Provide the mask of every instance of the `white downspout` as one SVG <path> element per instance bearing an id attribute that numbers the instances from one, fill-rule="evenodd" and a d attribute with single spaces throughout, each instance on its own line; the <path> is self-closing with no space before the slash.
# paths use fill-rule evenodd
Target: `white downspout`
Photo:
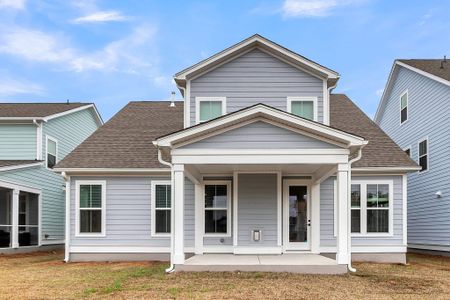
<path id="1" fill-rule="evenodd" d="M 70 210 L 70 176 L 67 175 L 66 172 L 62 172 L 61 174 L 65 181 L 65 194 L 66 206 L 65 227 L 65 256 L 64 260 L 66 263 L 69 262 L 70 258 L 70 215 L 71 217 Z"/>
<path id="2" fill-rule="evenodd" d="M 171 237 L 171 249 L 170 260 L 170 264 L 169 268 L 165 269 L 166 273 L 171 273 L 175 270 L 172 257 L 173 255 L 172 251 L 173 253 L 174 238 L 173 229 L 175 225 L 174 223 L 175 221 L 173 215 L 174 217 L 174 175 L 173 166 L 172 164 L 168 162 L 163 160 L 162 157 L 161 152 L 159 146 L 158 148 L 158 160 L 161 164 L 169 166 L 171 169 L 171 205 L 172 203 L 171 212 L 171 232 L 172 230 Z"/>
<path id="3" fill-rule="evenodd" d="M 362 155 L 362 147 L 358 150 L 358 154 L 356 157 L 349 161 L 348 182 L 348 200 L 350 203 L 348 206 L 349 211 L 348 216 L 348 224 L 351 224 L 351 181 L 352 176 L 351 173 L 351 169 L 352 163 L 353 163 L 361 159 Z M 356 269 L 352 267 L 351 242 L 351 226 L 352 225 L 348 226 L 348 235 L 349 237 L 347 242 L 348 244 L 349 257 L 348 270 L 351 272 L 356 272 L 357 270 Z"/>

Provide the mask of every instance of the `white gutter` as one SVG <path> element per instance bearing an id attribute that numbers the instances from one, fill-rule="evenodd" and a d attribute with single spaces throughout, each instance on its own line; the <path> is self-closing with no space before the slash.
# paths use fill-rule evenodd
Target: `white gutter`
<path id="1" fill-rule="evenodd" d="M 64 172 L 63 171 L 61 175 L 62 175 L 65 181 L 65 198 L 66 206 L 65 227 L 65 253 L 64 262 L 69 262 L 70 258 L 70 176 L 69 176 Z"/>
<path id="2" fill-rule="evenodd" d="M 171 217 L 171 245 L 170 266 L 164 271 L 167 273 L 171 273 L 175 271 L 175 270 L 172 257 L 173 255 L 174 237 L 173 230 L 175 226 L 174 209 L 174 175 L 173 166 L 172 164 L 168 162 L 163 160 L 162 157 L 160 148 L 158 146 L 158 160 L 161 164 L 169 166 L 171 170 Z"/>

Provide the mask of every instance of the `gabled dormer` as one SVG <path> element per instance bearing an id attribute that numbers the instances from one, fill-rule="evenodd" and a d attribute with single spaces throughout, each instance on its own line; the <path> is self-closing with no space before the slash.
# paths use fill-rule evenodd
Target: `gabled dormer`
<path id="1" fill-rule="evenodd" d="M 176 74 L 174 78 L 185 100 L 184 119 L 184 126 L 189 127 L 244 108 L 260 103 L 267 105 L 328 125 L 330 124 L 329 101 L 330 90 L 335 87 L 339 78 L 338 73 L 285 48 L 259 35 L 254 35 L 186 69 Z"/>

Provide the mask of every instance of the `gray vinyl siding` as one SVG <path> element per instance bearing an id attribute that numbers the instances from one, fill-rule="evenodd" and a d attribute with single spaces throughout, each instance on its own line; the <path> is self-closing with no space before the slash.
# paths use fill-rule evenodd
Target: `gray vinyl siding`
<path id="1" fill-rule="evenodd" d="M 418 161 L 418 141 L 428 136 L 429 170 L 422 173 L 415 172 L 408 175 L 408 244 L 416 244 L 446 246 L 450 246 L 450 185 L 448 180 L 450 164 L 449 158 L 450 138 L 448 132 L 450 128 L 450 87 L 440 83 L 407 69 L 400 67 L 398 74 L 394 83 L 379 123 L 382 129 L 403 149 L 410 147 L 413 160 Z M 408 120 L 400 126 L 400 110 L 399 97 L 408 88 Z M 435 194 L 439 190 L 443 194 L 442 198 L 437 198 Z"/>
<path id="2" fill-rule="evenodd" d="M 234 59 L 191 81 L 190 88 L 190 115 L 191 125 L 195 125 L 195 97 L 226 97 L 227 105 L 227 114 L 258 103 L 263 103 L 282 110 L 287 110 L 287 96 L 313 96 L 318 98 L 318 121 L 323 122 L 323 80 L 313 76 L 286 63 L 268 54 L 257 49 L 255 49 Z"/>
<path id="3" fill-rule="evenodd" d="M 393 180 L 393 236 L 382 237 L 356 236 L 352 237 L 352 246 L 403 246 L 403 213 L 402 176 L 396 176 L 353 176 L 352 180 Z M 321 184 L 320 193 L 320 233 L 321 231 L 320 244 L 321 247 L 332 247 L 336 246 L 336 238 L 334 235 L 334 187 L 335 177 L 330 177 Z"/>
<path id="4" fill-rule="evenodd" d="M 194 247 L 195 241 L 195 199 L 194 184 L 190 180 L 186 178 L 185 180 L 184 207 L 185 205 L 184 218 L 184 235 L 185 247 Z"/>
<path id="5" fill-rule="evenodd" d="M 32 160 L 36 159 L 37 137 L 37 129 L 36 125 L 32 124 L 0 124 L 0 160 L 4 160 L 8 159 L 13 160 Z"/>
<path id="6" fill-rule="evenodd" d="M 294 132 L 290 130 L 278 127 L 264 122 L 258 121 L 230 131 L 211 137 L 205 139 L 195 143 L 187 145 L 181 148 L 194 149 L 329 149 L 338 148 L 337 146 Z"/>
<path id="7" fill-rule="evenodd" d="M 277 246 L 277 174 L 239 174 L 238 181 L 238 246 L 251 246 L 255 247 L 266 246 Z M 255 229 L 262 231 L 260 242 L 254 242 L 251 237 L 251 231 Z"/>

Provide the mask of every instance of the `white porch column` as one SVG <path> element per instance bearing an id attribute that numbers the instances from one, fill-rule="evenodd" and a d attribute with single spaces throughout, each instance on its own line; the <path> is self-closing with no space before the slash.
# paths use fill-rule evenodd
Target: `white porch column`
<path id="1" fill-rule="evenodd" d="M 174 178 L 174 192 L 173 215 L 174 221 L 173 236 L 173 255 L 172 259 L 173 264 L 184 264 L 185 259 L 184 250 L 184 179 L 184 165 L 180 164 L 173 164 Z"/>
<path id="2" fill-rule="evenodd" d="M 320 241 L 320 183 L 314 183 L 311 187 L 311 253 L 319 253 Z"/>
<path id="3" fill-rule="evenodd" d="M 203 254 L 203 243 L 204 223 L 203 213 L 204 205 L 204 184 L 195 184 L 195 222 L 195 254 L 199 255 Z"/>
<path id="4" fill-rule="evenodd" d="M 18 220 L 19 214 L 19 197 L 20 191 L 16 189 L 14 189 L 12 195 L 12 208 L 11 215 L 12 219 L 11 225 L 12 223 L 11 234 L 11 247 L 14 248 L 18 248 L 19 246 L 19 218 Z"/>
<path id="5" fill-rule="evenodd" d="M 349 264 L 349 249 L 348 245 L 349 233 L 348 208 L 349 204 L 348 193 L 348 174 L 349 168 L 348 164 L 338 164 L 337 179 L 337 212 L 338 210 L 337 219 L 338 228 L 337 235 L 337 255 L 336 259 L 338 264 Z"/>

